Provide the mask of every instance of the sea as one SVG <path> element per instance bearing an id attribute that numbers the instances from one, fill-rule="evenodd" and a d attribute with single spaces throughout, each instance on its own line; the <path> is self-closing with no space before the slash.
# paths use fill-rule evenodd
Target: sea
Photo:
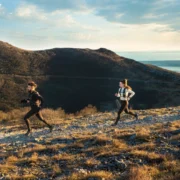
<path id="1" fill-rule="evenodd" d="M 161 61 L 163 60 L 159 61 L 158 60 L 148 61 L 150 60 L 146 61 L 145 60 L 143 61 L 138 61 L 143 63 L 146 64 L 151 64 L 165 69 L 173 71 L 180 73 L 180 60 L 169 60 Z"/>

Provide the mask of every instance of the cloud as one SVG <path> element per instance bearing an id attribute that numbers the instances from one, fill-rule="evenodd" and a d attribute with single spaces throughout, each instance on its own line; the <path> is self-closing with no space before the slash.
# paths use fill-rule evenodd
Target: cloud
<path id="1" fill-rule="evenodd" d="M 167 24 L 175 30 L 180 30 L 180 24 L 179 26 L 180 18 L 179 14 L 180 0 L 150 0 L 152 1 L 133 0 L 129 1 L 125 0 L 97 0 L 99 1 L 91 0 L 65 0 L 67 1 L 61 0 L 50 0 L 52 1 L 46 0 L 29 0 L 26 2 L 35 4 L 38 7 L 40 7 L 49 12 L 53 12 L 62 13 L 62 11 L 81 12 L 87 12 L 92 13 L 98 16 L 102 17 L 108 21 L 113 23 L 130 24 L 150 24 L 152 23 Z"/>
<path id="2" fill-rule="evenodd" d="M 79 15 L 82 13 L 92 14 L 98 17 L 102 17 L 103 18 L 111 23 L 130 24 L 152 24 L 150 23 L 166 24 L 170 26 L 175 30 L 180 30 L 180 24 L 179 26 L 180 18 L 179 10 L 180 4 L 180 0 L 150 0 L 152 1 L 133 0 L 129 1 L 125 0 L 100 0 L 96 1 L 92 0 L 58 0 L 25 0 L 17 7 L 16 12 L 17 17 L 34 20 L 47 20 L 51 18 L 53 22 L 56 17 L 59 17 L 59 19 L 65 19 L 62 17 L 64 14 L 68 24 L 69 21 L 69 24 L 74 23 L 75 25 L 75 18 L 72 18 L 75 13 L 79 13 Z M 55 23 L 59 23 L 56 19 Z"/>
<path id="3" fill-rule="evenodd" d="M 5 9 L 2 5 L 1 3 L 0 5 L 0 16 L 1 18 L 4 17 L 5 13 Z"/>
<path id="4" fill-rule="evenodd" d="M 60 28 L 66 28 L 67 31 L 69 27 L 70 28 L 74 30 L 72 31 L 77 31 L 81 30 L 86 31 L 100 31 L 100 29 L 86 23 L 83 24 L 79 22 L 73 17 L 74 15 L 72 12 L 66 11 L 55 10 L 51 12 L 45 10 L 33 4 L 21 3 L 16 9 L 14 13 L 11 17 L 12 18 L 16 19 L 16 21 L 20 20 L 21 21 L 28 22 L 32 23 L 31 22 L 40 24 L 46 26 L 45 29 L 47 30 L 55 28 L 59 29 Z"/>
<path id="5" fill-rule="evenodd" d="M 168 24 L 176 30 L 180 30 L 179 24 L 180 20 L 179 12 L 180 2 L 179 0 L 153 0 L 149 1 L 135 0 L 130 1 L 120 0 L 110 0 L 100 1 L 96 2 L 92 0 L 89 0 L 89 5 L 94 8 L 95 8 L 95 14 L 104 18 L 108 21 L 111 22 L 121 23 L 128 24 L 144 24 L 153 23 Z M 117 14 L 122 14 L 118 18 Z"/>
<path id="6" fill-rule="evenodd" d="M 25 2 L 35 4 L 35 5 L 44 9 L 47 11 L 63 10 L 67 10 L 80 11 L 86 10 L 87 6 L 86 5 L 86 0 L 50 0 L 52 1 L 46 0 L 25 0 Z"/>
<path id="7" fill-rule="evenodd" d="M 143 17 L 143 18 L 148 19 L 156 19 L 161 18 L 166 16 L 167 18 L 168 14 L 169 13 L 159 14 L 147 13 L 149 14 L 145 14 Z"/>
<path id="8" fill-rule="evenodd" d="M 7 20 L 13 15 L 11 14 L 13 13 L 9 12 L 8 11 L 1 3 L 0 5 L 0 20 L 3 19 Z"/>
<path id="9" fill-rule="evenodd" d="M 34 5 L 28 4 L 23 4 L 18 7 L 17 8 L 15 12 L 15 15 L 20 18 L 24 19 L 28 19 L 33 20 L 31 19 L 41 20 L 45 20 L 46 18 L 46 13 L 42 10 L 38 8 Z"/>
<path id="10" fill-rule="evenodd" d="M 56 11 L 51 12 L 47 12 L 43 9 L 42 9 L 37 6 L 33 4 L 22 3 L 16 8 L 14 14 L 10 17 L 18 21 L 23 21 L 27 23 L 29 22 L 32 23 L 39 23 L 37 24 L 46 26 L 47 30 L 50 26 L 50 28 L 55 27 L 70 27 L 73 25 L 77 24 L 77 23 L 73 17 L 69 14 L 65 12 L 64 13 L 60 13 Z"/>
<path id="11" fill-rule="evenodd" d="M 177 49 L 180 45 L 180 38 L 178 30 L 180 29 L 180 16 L 176 6 L 180 3 L 175 0 L 160 0 L 156 1 L 134 0 L 97 0 L 66 0 L 68 1 L 60 0 L 31 0 L 25 1 L 25 0 L 15 5 L 13 10 L 5 9 L 1 4 L 0 9 L 0 18 L 7 18 L 7 30 L 11 29 L 11 32 L 5 31 L 0 34 L 1 38 L 11 39 L 19 43 L 19 41 L 28 49 L 52 47 L 85 47 L 94 48 L 105 47 L 114 50 L 156 50 Z M 9 28 L 10 25 L 15 28 Z"/>

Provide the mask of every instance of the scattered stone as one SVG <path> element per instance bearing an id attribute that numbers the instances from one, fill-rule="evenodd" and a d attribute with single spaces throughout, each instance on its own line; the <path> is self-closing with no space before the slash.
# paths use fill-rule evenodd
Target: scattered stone
<path id="1" fill-rule="evenodd" d="M 135 163 L 141 165 L 143 165 L 145 163 L 141 160 L 143 159 L 136 159 L 132 161 Z"/>
<path id="2" fill-rule="evenodd" d="M 171 134 L 176 135 L 176 134 L 180 134 L 180 129 L 172 131 L 171 130 Z"/>
<path id="3" fill-rule="evenodd" d="M 146 117 L 142 120 L 148 121 L 152 121 L 153 120 L 153 116 L 149 116 L 147 117 Z"/>
<path id="4" fill-rule="evenodd" d="M 129 139 L 129 140 L 133 140 L 136 139 L 136 134 L 134 134 L 130 136 Z"/>
<path id="5" fill-rule="evenodd" d="M 180 147 L 180 141 L 171 141 L 170 144 L 177 147 Z"/>
<path id="6" fill-rule="evenodd" d="M 174 121 L 180 119 L 180 117 L 176 114 L 162 114 L 158 115 L 159 111 L 153 112 L 151 111 L 142 111 L 137 111 L 140 115 L 141 121 L 136 121 L 128 116 L 123 116 L 123 120 L 119 124 L 119 125 L 113 128 L 109 125 L 113 123 L 111 120 L 117 115 L 112 113 L 110 114 L 104 114 L 100 113 L 97 115 L 93 115 L 83 119 L 78 119 L 74 120 L 70 124 L 60 125 L 56 125 L 55 130 L 50 134 L 48 134 L 49 130 L 45 128 L 43 129 L 34 130 L 33 137 L 25 137 L 23 134 L 25 130 L 19 131 L 20 132 L 8 130 L 7 132 L 11 132 L 9 135 L 9 133 L 4 136 L 4 131 L 6 131 L 6 128 L 2 128 L 0 134 L 0 144 L 5 144 L 5 146 L 2 145 L 1 150 L 7 154 L 13 152 L 13 153 L 21 148 L 32 148 L 39 145 L 54 145 L 59 144 L 66 145 L 61 147 L 54 152 L 53 153 L 60 155 L 67 152 L 67 150 L 69 154 L 68 145 L 72 143 L 77 143 L 82 141 L 81 137 L 85 131 L 94 137 L 96 137 L 92 135 L 99 135 L 104 134 L 109 137 L 113 136 L 115 134 L 118 136 L 121 132 L 121 128 L 127 128 L 126 132 L 129 131 L 130 137 L 125 140 L 127 144 L 131 144 L 136 143 L 136 132 L 134 127 L 139 126 L 143 127 L 144 126 L 154 124 L 158 122 L 164 125 L 164 128 L 172 127 Z M 116 155 L 112 157 L 111 155 L 105 157 L 101 156 L 99 160 L 101 163 L 93 166 L 92 170 L 112 170 L 116 172 L 118 171 L 121 177 L 123 171 L 127 172 L 126 171 L 128 166 L 134 164 L 143 165 L 149 163 L 143 159 L 133 159 L 136 157 L 130 157 L 127 152 L 122 154 Z M 161 154 L 165 154 L 169 153 L 174 155 L 178 159 L 180 152 L 172 148 L 175 147 L 180 147 L 180 140 L 173 140 L 169 137 L 180 134 L 180 129 L 170 131 L 154 135 L 156 139 L 155 142 L 157 145 L 155 152 Z M 85 175 L 89 173 L 89 169 L 85 169 L 81 168 L 75 168 L 74 171 Z M 83 150 L 88 148 L 92 146 L 92 141 L 88 139 L 85 143 L 83 140 Z M 65 160 L 56 161 L 60 167 L 68 166 L 68 162 Z M 86 152 L 87 157 L 94 157 L 93 152 Z M 67 176 L 58 176 L 55 180 L 62 180 Z M 72 154 L 80 153 L 76 149 L 72 149 Z M 78 157 L 78 161 L 83 161 L 85 157 L 80 158 Z M 60 126 L 63 131 L 57 131 Z M 112 141 L 107 141 L 107 143 L 112 143 Z M 180 112 L 177 110 L 172 113 Z M 0 161 L 4 161 L 1 157 Z M 93 180 L 93 177 L 88 179 Z M 73 172 L 69 172 L 65 174 L 72 173 Z M 74 133 L 76 134 L 74 138 Z M 157 116 L 155 113 L 157 112 Z M 132 130 L 128 130 L 130 128 Z"/>
<path id="7" fill-rule="evenodd" d="M 115 163 L 118 167 L 120 170 L 125 170 L 127 168 L 127 164 L 123 161 L 125 160 L 120 159 L 122 160 L 119 160 L 115 159 Z"/>
<path id="8" fill-rule="evenodd" d="M 75 172 L 81 173 L 86 175 L 87 173 L 88 175 L 88 171 L 86 169 L 80 168 L 75 168 L 74 171 Z"/>

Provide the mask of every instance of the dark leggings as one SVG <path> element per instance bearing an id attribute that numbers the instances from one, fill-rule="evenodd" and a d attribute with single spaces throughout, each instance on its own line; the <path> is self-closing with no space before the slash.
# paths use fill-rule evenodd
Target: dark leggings
<path id="1" fill-rule="evenodd" d="M 129 114 L 135 117 L 136 117 L 136 114 L 132 113 L 134 112 L 129 111 L 128 105 L 128 101 L 121 101 L 121 106 L 118 112 L 118 116 L 117 117 L 116 122 L 118 122 L 120 118 L 120 114 L 121 115 L 124 110 L 125 112 L 125 113 Z"/>
<path id="2" fill-rule="evenodd" d="M 37 118 L 49 127 L 51 127 L 51 125 L 46 122 L 47 121 L 43 119 L 41 111 L 37 108 L 33 108 L 25 115 L 24 119 L 28 129 L 29 132 L 31 129 L 29 121 L 29 118 L 35 115 L 36 115 Z"/>

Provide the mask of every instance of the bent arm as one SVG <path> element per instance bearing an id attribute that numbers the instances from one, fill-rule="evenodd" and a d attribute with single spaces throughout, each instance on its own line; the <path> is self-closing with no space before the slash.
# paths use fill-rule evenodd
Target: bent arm
<path id="1" fill-rule="evenodd" d="M 43 106 L 44 103 L 44 99 L 43 98 L 40 94 L 36 94 L 36 101 L 40 101 L 41 102 L 40 106 Z"/>
<path id="2" fill-rule="evenodd" d="M 128 98 L 131 99 L 135 94 L 135 92 L 131 90 L 128 90 L 128 95 L 129 93 Z"/>

